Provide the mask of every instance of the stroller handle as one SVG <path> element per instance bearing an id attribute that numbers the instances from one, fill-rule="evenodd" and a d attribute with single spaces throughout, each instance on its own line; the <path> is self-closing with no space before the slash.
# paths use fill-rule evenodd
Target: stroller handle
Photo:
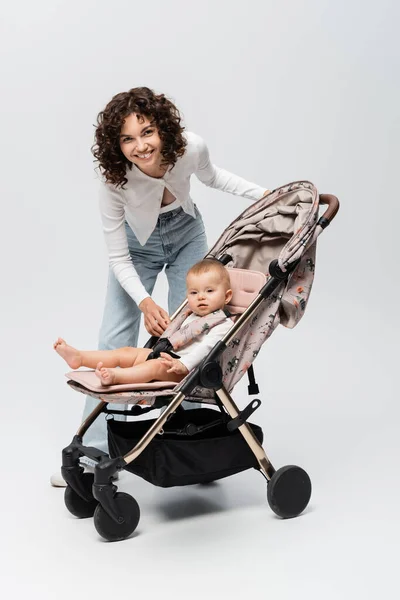
<path id="1" fill-rule="evenodd" d="M 329 194 L 320 194 L 319 199 L 321 204 L 327 204 L 328 208 L 323 215 L 322 219 L 325 220 L 326 218 L 325 227 L 333 220 L 337 213 L 339 209 L 340 205 L 338 198 L 336 196 Z"/>

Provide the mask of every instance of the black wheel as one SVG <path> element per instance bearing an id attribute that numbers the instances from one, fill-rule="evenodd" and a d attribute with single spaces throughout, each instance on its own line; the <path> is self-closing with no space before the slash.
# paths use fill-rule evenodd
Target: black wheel
<path id="1" fill-rule="evenodd" d="M 303 469 L 297 466 L 291 465 L 282 467 L 275 472 L 268 484 L 267 499 L 272 510 L 279 516 L 283 518 L 290 518 L 298 516 L 307 506 L 311 496 L 311 482 L 309 476 Z"/>
<path id="2" fill-rule="evenodd" d="M 94 514 L 94 524 L 96 529 L 100 536 L 109 541 L 119 541 L 127 538 L 136 530 L 140 517 L 140 509 L 138 504 L 133 497 L 126 493 L 119 492 L 114 495 L 114 501 L 115 507 L 119 515 L 125 520 L 120 523 L 115 522 L 107 513 L 99 503 Z"/>
<path id="3" fill-rule="evenodd" d="M 90 473 L 86 473 L 82 475 L 82 481 L 85 488 L 91 495 L 92 499 L 89 503 L 80 496 L 68 485 L 65 490 L 64 499 L 65 504 L 70 513 L 79 518 L 85 518 L 92 517 L 99 502 L 92 496 L 92 488 L 94 480 L 94 475 Z"/>

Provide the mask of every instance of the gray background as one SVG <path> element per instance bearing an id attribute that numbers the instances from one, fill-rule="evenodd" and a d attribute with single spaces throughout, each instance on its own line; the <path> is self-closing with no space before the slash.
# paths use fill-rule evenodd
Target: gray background
<path id="1" fill-rule="evenodd" d="M 83 597 L 142 593 L 151 598 L 241 597 L 252 592 L 279 600 L 293 597 L 319 599 L 395 597 L 398 548 L 399 463 L 397 371 L 398 367 L 398 252 L 395 244 L 398 224 L 399 95 L 398 3 L 327 0 L 162 2 L 41 0 L 37 2 L 16 1 L 3 6 L 1 22 L 1 127 L 2 205 L 1 266 L 2 461 L 2 587 L 8 598 L 66 598 L 79 590 Z M 311 179 L 321 192 L 337 194 L 342 204 L 338 218 L 319 240 L 315 283 L 306 316 L 295 330 L 278 329 L 255 363 L 263 404 L 253 419 L 264 427 L 266 451 L 275 467 L 295 463 L 309 471 L 314 487 L 310 508 L 297 520 L 279 521 L 267 507 L 265 481 L 252 470 L 208 488 L 159 489 L 125 474 L 120 487 L 136 496 L 143 514 L 136 537 L 121 544 L 101 543 L 90 521 L 75 521 L 63 507 L 62 491 L 50 488 L 48 478 L 60 465 L 60 450 L 70 441 L 80 418 L 84 398 L 64 385 L 64 365 L 52 350 L 52 343 L 59 334 L 78 347 L 96 346 L 107 279 L 107 259 L 97 207 L 97 184 L 90 151 L 96 115 L 115 93 L 144 84 L 173 98 L 182 112 L 187 128 L 206 138 L 214 163 L 271 189 L 295 179 Z M 204 216 L 210 245 L 249 202 L 208 188 L 194 180 L 192 194 Z M 155 299 L 166 307 L 166 284 L 162 276 L 155 291 Z M 240 382 L 234 396 L 240 407 L 247 402 L 245 381 Z"/>

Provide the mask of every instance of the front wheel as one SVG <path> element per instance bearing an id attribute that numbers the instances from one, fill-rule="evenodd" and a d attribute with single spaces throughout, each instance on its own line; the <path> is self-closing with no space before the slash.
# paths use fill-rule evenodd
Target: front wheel
<path id="1" fill-rule="evenodd" d="M 311 495 L 311 481 L 308 475 L 301 467 L 290 465 L 278 469 L 274 474 L 268 484 L 267 497 L 270 506 L 274 513 L 283 518 L 292 518 L 297 516 L 303 512 L 308 505 Z"/>
<path id="2" fill-rule="evenodd" d="M 92 496 L 92 488 L 94 480 L 94 475 L 90 473 L 86 473 L 82 475 L 82 482 L 87 492 L 89 492 L 92 499 L 88 502 L 80 496 L 68 485 L 65 490 L 64 499 L 65 504 L 70 513 L 79 518 L 87 518 L 92 517 L 99 502 Z"/>
<path id="3" fill-rule="evenodd" d="M 120 518 L 120 522 L 114 521 L 99 503 L 94 513 L 94 524 L 98 534 L 108 541 L 119 541 L 125 539 L 131 535 L 136 529 L 140 519 L 140 509 L 138 504 L 134 498 L 127 493 L 117 492 L 114 497 L 114 503 L 115 509 Z"/>

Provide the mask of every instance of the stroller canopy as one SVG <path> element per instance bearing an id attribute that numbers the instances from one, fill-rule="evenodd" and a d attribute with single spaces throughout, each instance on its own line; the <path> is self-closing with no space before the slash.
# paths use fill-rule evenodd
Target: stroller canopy
<path id="1" fill-rule="evenodd" d="M 314 276 L 316 240 L 323 228 L 317 224 L 319 204 L 319 196 L 315 187 L 312 183 L 305 181 L 294 183 L 278 188 L 245 210 L 224 232 L 209 253 L 208 257 L 221 258 L 225 253 L 233 259 L 226 266 L 263 272 L 269 278 L 269 264 L 277 258 L 280 269 L 285 272 L 292 263 L 299 261 L 288 280 L 281 283 L 273 294 L 258 306 L 249 320 L 240 330 L 237 337 L 231 341 L 221 358 L 224 385 L 230 391 L 247 370 L 257 355 L 262 345 L 280 323 L 287 327 L 293 328 L 303 316 L 311 290 Z"/>

